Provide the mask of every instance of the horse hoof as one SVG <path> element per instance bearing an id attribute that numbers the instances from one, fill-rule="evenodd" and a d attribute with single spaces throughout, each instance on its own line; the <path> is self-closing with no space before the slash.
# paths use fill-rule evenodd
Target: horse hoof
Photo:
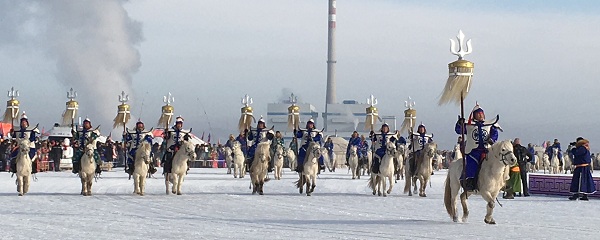
<path id="1" fill-rule="evenodd" d="M 485 219 L 484 218 L 484 222 L 487 224 L 491 224 L 492 225 L 497 223 L 493 220 L 493 219 L 489 221 Z"/>
<path id="2" fill-rule="evenodd" d="M 383 197 L 387 197 L 387 193 L 386 195 L 384 192 Z"/>
<path id="3" fill-rule="evenodd" d="M 259 195 L 264 195 L 264 193 L 263 192 L 259 192 Z"/>
<path id="4" fill-rule="evenodd" d="M 176 191 L 172 191 L 173 194 L 176 194 Z"/>
<path id="5" fill-rule="evenodd" d="M 387 194 L 390 194 L 391 192 L 391 190 L 389 190 L 388 189 Z"/>
<path id="6" fill-rule="evenodd" d="M 144 193 L 141 193 L 138 195 L 143 196 L 144 196 Z"/>
<path id="7" fill-rule="evenodd" d="M 177 195 L 182 195 L 182 193 L 180 192 L 178 192 Z"/>
<path id="8" fill-rule="evenodd" d="M 356 177 L 352 177 L 352 179 L 356 179 Z"/>
<path id="9" fill-rule="evenodd" d="M 307 193 L 307 196 L 311 196 L 311 193 Z"/>
<path id="10" fill-rule="evenodd" d="M 376 195 L 376 192 L 371 193 L 374 195 Z"/>
<path id="11" fill-rule="evenodd" d="M 458 222 L 458 217 L 454 217 L 452 218 L 453 222 Z"/>
<path id="12" fill-rule="evenodd" d="M 23 194 L 19 193 L 18 196 L 23 196 Z"/>
<path id="13" fill-rule="evenodd" d="M 381 191 L 380 193 L 379 191 L 378 196 L 382 196 Z"/>
<path id="14" fill-rule="evenodd" d="M 424 194 L 419 194 L 420 197 L 426 197 L 426 194 L 422 193 Z"/>

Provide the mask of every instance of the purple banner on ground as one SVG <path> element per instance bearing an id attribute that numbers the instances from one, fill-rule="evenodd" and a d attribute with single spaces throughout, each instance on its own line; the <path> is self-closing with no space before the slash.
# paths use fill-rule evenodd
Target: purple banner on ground
<path id="1" fill-rule="evenodd" d="M 542 194 L 553 195 L 568 196 L 572 195 L 570 192 L 570 188 L 572 176 L 553 175 L 533 174 L 529 173 L 529 192 L 532 194 Z M 594 181 L 597 187 L 600 186 L 600 178 L 594 177 Z M 589 195 L 589 197 L 600 198 L 600 192 L 597 191 L 595 194 Z"/>

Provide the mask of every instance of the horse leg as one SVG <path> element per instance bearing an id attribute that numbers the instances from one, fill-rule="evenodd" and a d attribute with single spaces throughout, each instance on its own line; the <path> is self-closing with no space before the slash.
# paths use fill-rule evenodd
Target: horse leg
<path id="1" fill-rule="evenodd" d="M 301 194 L 303 193 L 304 177 L 300 172 L 299 177 L 299 184 L 298 182 L 299 189 L 299 193 Z"/>
<path id="2" fill-rule="evenodd" d="M 139 194 L 140 193 L 139 184 L 140 184 L 139 181 L 139 174 L 135 173 L 133 174 L 134 180 L 134 189 L 133 193 L 135 194 Z"/>
<path id="3" fill-rule="evenodd" d="M 87 196 L 92 196 L 92 192 L 91 190 L 93 182 L 93 175 L 89 175 L 87 181 Z"/>
<path id="4" fill-rule="evenodd" d="M 169 173 L 165 173 L 165 183 L 166 191 L 166 195 L 169 195 L 169 178 L 170 174 Z"/>
<path id="5" fill-rule="evenodd" d="M 264 179 L 263 177 L 260 181 L 259 179 L 258 191 L 259 195 L 263 195 L 264 193 L 263 189 L 264 185 Z"/>
<path id="6" fill-rule="evenodd" d="M 383 197 L 387 197 L 386 186 L 387 188 L 386 184 L 387 184 L 385 180 L 386 180 L 384 176 L 381 176 L 380 179 L 380 184 L 382 188 L 382 191 Z"/>
<path id="7" fill-rule="evenodd" d="M 311 192 L 311 193 L 315 191 L 314 190 L 316 186 L 316 175 L 314 176 L 312 176 Z"/>
<path id="8" fill-rule="evenodd" d="M 86 174 L 81 172 L 80 171 L 80 176 L 82 187 L 80 195 L 87 196 L 87 191 L 86 178 Z"/>
<path id="9" fill-rule="evenodd" d="M 311 196 L 310 187 L 311 181 L 309 176 L 304 176 L 305 180 L 306 190 L 305 189 L 307 196 Z"/>
<path id="10" fill-rule="evenodd" d="M 412 179 L 413 183 L 412 181 L 413 187 L 413 193 L 416 194 L 418 193 L 417 186 L 417 177 L 413 177 Z"/>
<path id="11" fill-rule="evenodd" d="M 23 196 L 23 176 L 18 176 L 17 179 L 17 191 L 20 193 L 17 195 L 22 196 Z"/>
<path id="12" fill-rule="evenodd" d="M 393 175 L 392 175 L 388 178 L 389 182 L 389 186 L 390 185 L 387 191 L 387 194 L 390 194 L 393 188 L 393 186 L 395 182 L 394 178 L 393 180 Z"/>
<path id="13" fill-rule="evenodd" d="M 419 190 L 419 196 L 422 197 L 426 197 L 425 191 L 428 180 L 428 179 L 424 177 L 420 177 L 420 185 L 421 183 Z"/>
<path id="14" fill-rule="evenodd" d="M 463 192 L 460 196 L 462 208 L 463 208 L 463 213 L 462 222 L 467 222 L 468 216 L 469 214 L 467 198 L 469 194 L 470 195 L 468 192 Z"/>
<path id="15" fill-rule="evenodd" d="M 30 185 L 31 176 L 29 175 L 28 175 L 24 177 L 23 180 L 24 184 L 23 182 L 23 194 L 29 193 L 28 192 Z"/>
<path id="16" fill-rule="evenodd" d="M 140 196 L 144 196 L 145 192 L 145 186 L 146 178 L 143 178 L 145 177 L 140 175 L 139 185 L 138 190 L 139 188 L 139 194 Z"/>
<path id="17" fill-rule="evenodd" d="M 182 195 L 181 189 L 182 187 L 182 185 L 184 178 L 185 175 L 183 174 L 178 174 L 177 177 L 177 185 L 176 194 L 178 195 Z"/>
<path id="18" fill-rule="evenodd" d="M 179 184 L 177 180 L 178 180 L 178 175 L 180 174 L 171 173 L 170 180 L 172 180 L 172 186 L 173 184 L 171 191 L 174 195 L 175 194 L 177 193 L 177 189 L 178 185 Z"/>

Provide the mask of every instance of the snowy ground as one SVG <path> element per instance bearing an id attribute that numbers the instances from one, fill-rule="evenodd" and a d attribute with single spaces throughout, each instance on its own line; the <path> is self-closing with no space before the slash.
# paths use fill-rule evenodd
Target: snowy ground
<path id="1" fill-rule="evenodd" d="M 163 178 L 149 179 L 146 197 L 132 195 L 132 182 L 120 168 L 112 172 L 105 172 L 93 187 L 93 197 L 79 196 L 80 182 L 75 175 L 65 172 L 37 173 L 38 181 L 31 184 L 30 194 L 18 198 L 13 178 L 7 173 L 0 174 L 0 239 L 82 239 L 215 239 L 219 238 L 254 239 L 450 239 L 458 237 L 473 239 L 525 238 L 534 239 L 595 239 L 600 237 L 597 231 L 600 218 L 600 205 L 596 199 L 588 201 L 570 201 L 563 197 L 535 196 L 517 198 L 513 200 L 500 200 L 504 207 L 496 206 L 494 215 L 498 225 L 487 225 L 482 221 L 485 214 L 485 204 L 478 195 L 470 198 L 471 213 L 468 223 L 453 223 L 446 213 L 443 204 L 443 184 L 445 177 L 445 171 L 436 172 L 426 198 L 402 194 L 403 185 L 396 184 L 391 195 L 385 198 L 372 196 L 366 185 L 367 179 L 352 180 L 346 169 L 338 169 L 338 173 L 321 173 L 313 196 L 300 195 L 293 184 L 297 177 L 290 172 L 285 172 L 283 180 L 266 182 L 264 196 L 252 195 L 249 189 L 249 179 L 235 179 L 230 175 L 225 174 L 226 169 L 192 169 L 184 182 L 182 196 L 166 195 Z"/>

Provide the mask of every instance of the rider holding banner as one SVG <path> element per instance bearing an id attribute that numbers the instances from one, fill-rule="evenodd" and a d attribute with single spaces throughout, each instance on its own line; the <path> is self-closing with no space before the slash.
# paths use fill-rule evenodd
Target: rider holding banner
<path id="1" fill-rule="evenodd" d="M 486 156 L 488 147 L 497 141 L 498 135 L 499 125 L 497 125 L 498 117 L 492 122 L 485 121 L 485 115 L 483 109 L 477 104 L 472 111 L 467 122 L 466 123 L 464 118 L 459 118 L 455 126 L 455 131 L 458 135 L 464 133 L 466 142 L 465 146 L 466 158 L 465 175 L 463 180 L 463 184 L 466 191 L 473 191 L 477 189 L 477 180 L 480 163 Z"/>

